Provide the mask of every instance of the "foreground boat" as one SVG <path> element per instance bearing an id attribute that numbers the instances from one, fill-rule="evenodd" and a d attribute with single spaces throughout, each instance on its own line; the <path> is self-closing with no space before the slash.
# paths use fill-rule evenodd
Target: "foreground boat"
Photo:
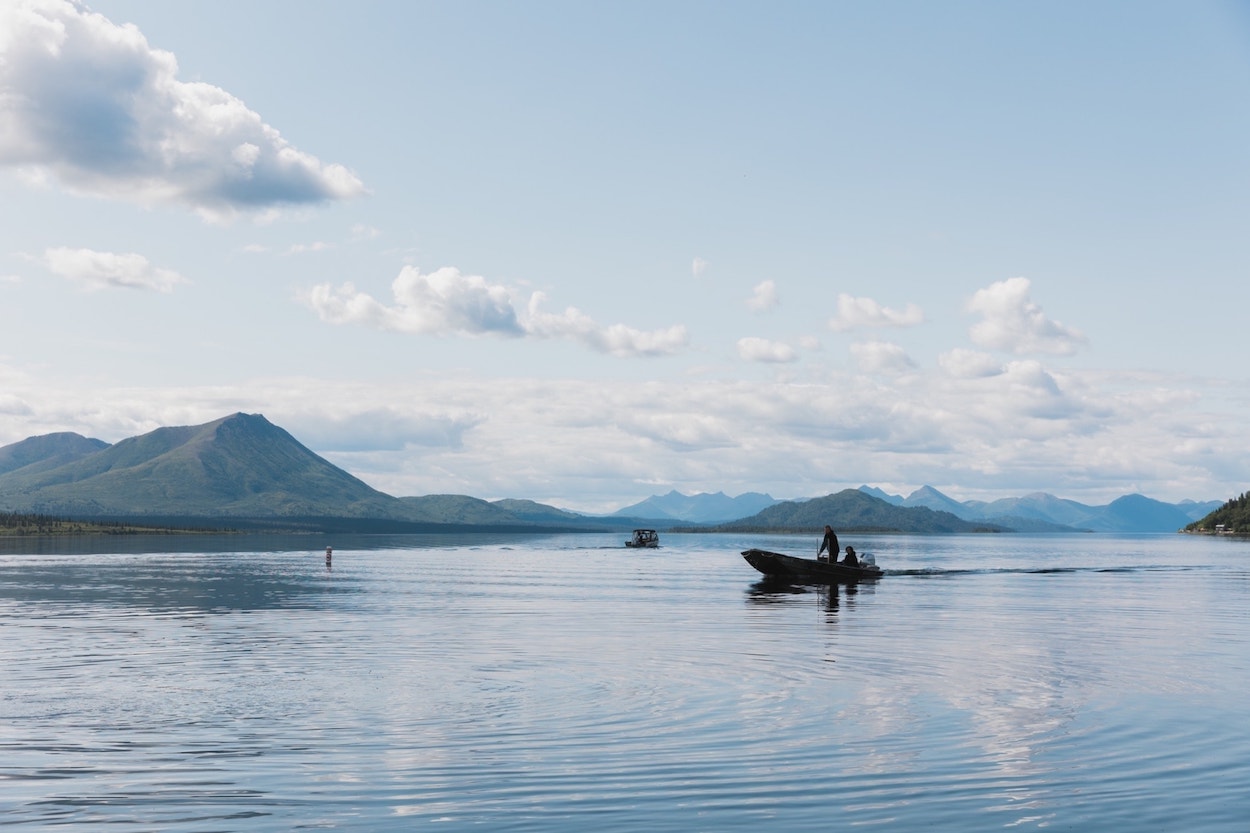
<path id="1" fill-rule="evenodd" d="M 883 571 L 873 563 L 864 563 L 854 566 L 791 556 L 759 549 L 749 549 L 741 553 L 749 564 L 768 577 L 800 584 L 823 584 L 850 583 L 879 578 Z"/>
<path id="2" fill-rule="evenodd" d="M 634 529 L 632 539 L 626 542 L 626 547 L 637 548 L 655 548 L 659 547 L 659 535 L 655 530 L 651 529 Z"/>

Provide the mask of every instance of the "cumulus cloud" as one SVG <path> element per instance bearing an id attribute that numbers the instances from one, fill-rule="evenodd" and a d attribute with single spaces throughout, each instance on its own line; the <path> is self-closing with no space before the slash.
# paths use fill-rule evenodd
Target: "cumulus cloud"
<path id="1" fill-rule="evenodd" d="M 173 292 L 175 285 L 189 282 L 175 271 L 155 267 L 144 257 L 135 253 L 123 254 L 86 249 L 52 248 L 45 251 L 41 261 L 51 272 L 80 284 L 87 289 L 96 290 L 110 288 L 122 288 L 155 291 L 163 293 Z"/>
<path id="2" fill-rule="evenodd" d="M 983 320 L 971 327 L 970 336 L 978 346 L 1018 354 L 1040 353 L 1057 354 L 1071 354 L 1087 342 L 1086 337 L 1081 332 L 1046 317 L 1041 308 L 1030 297 L 1031 282 L 1025 277 L 1017 277 L 998 282 L 976 292 L 966 307 L 969 311 L 981 315 Z"/>
<path id="3" fill-rule="evenodd" d="M 325 163 L 294 147 L 235 96 L 213 85 L 178 81 L 178 63 L 172 53 L 152 48 L 135 25 L 118 25 L 70 0 L 11 0 L 0 7 L 0 164 L 18 167 L 35 180 L 53 179 L 73 192 L 130 200 L 143 204 L 174 203 L 188 206 L 209 218 L 226 218 L 240 211 L 347 198 L 364 193 L 362 182 L 344 166 Z"/>
<path id="4" fill-rule="evenodd" d="M 766 363 L 789 363 L 797 360 L 797 355 L 794 349 L 789 345 L 784 343 L 756 337 L 741 338 L 737 343 L 738 352 L 740 357 L 747 361 Z"/>
<path id="5" fill-rule="evenodd" d="M 340 324 L 354 324 L 413 334 L 444 335 L 489 335 L 573 340 L 596 351 L 622 357 L 668 355 L 684 349 L 688 343 L 687 329 L 681 325 L 645 332 L 622 324 L 603 326 L 573 306 L 560 313 L 547 313 L 541 308 L 546 296 L 541 292 L 531 295 L 524 321 L 516 312 L 512 290 L 502 285 L 490 283 L 481 276 L 464 275 L 457 268 L 445 267 L 427 275 L 408 265 L 392 283 L 393 303 L 388 305 L 346 283 L 336 289 L 328 283 L 312 287 L 305 300 L 325 322 Z"/>
<path id="6" fill-rule="evenodd" d="M 989 354 L 964 348 L 957 348 L 940 355 L 938 359 L 939 366 L 952 376 L 959 378 L 983 378 L 998 375 L 1003 372 L 1003 367 L 994 357 Z"/>
<path id="7" fill-rule="evenodd" d="M 861 372 L 875 374 L 895 375 L 912 371 L 916 366 L 900 345 L 890 342 L 870 341 L 852 344 L 850 350 Z"/>
<path id="8" fill-rule="evenodd" d="M 840 293 L 837 302 L 838 309 L 837 314 L 829 323 L 829 327 L 837 332 L 868 327 L 910 327 L 924 322 L 924 315 L 920 307 L 911 303 L 902 311 L 882 306 L 872 298 L 857 298 L 845 293 Z"/>
<path id="9" fill-rule="evenodd" d="M 392 284 L 393 304 L 387 305 L 347 283 L 335 290 L 329 283 L 313 287 L 307 300 L 323 321 L 339 324 L 357 324 L 404 333 L 442 335 L 447 334 L 520 336 L 524 332 L 519 323 L 507 287 L 489 284 L 483 277 L 462 274 L 457 268 L 445 267 L 425 275 L 415 267 L 405 266 Z"/>
<path id="10" fill-rule="evenodd" d="M 678 325 L 654 331 L 643 331 L 621 324 L 601 326 L 575 307 L 569 307 L 561 314 L 544 313 L 540 307 L 545 298 L 544 293 L 534 293 L 530 300 L 528 321 L 524 323 L 526 332 L 533 336 L 543 338 L 572 339 L 596 351 L 622 357 L 670 355 L 679 352 L 688 345 L 688 335 L 685 327 Z"/>
<path id="11" fill-rule="evenodd" d="M 762 312 L 775 308 L 779 302 L 779 295 L 774 281 L 770 279 L 760 283 L 754 288 L 752 296 L 747 302 L 748 307 L 757 312 Z"/>

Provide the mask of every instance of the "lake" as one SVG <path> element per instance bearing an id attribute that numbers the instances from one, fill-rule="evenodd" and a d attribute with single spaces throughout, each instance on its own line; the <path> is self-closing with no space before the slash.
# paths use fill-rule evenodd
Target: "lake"
<path id="1" fill-rule="evenodd" d="M 403 830 L 577 831 L 906 830 L 1246 831 L 1250 814 L 1250 542 L 1178 535 L 840 536 L 887 570 L 876 583 L 830 588 L 766 586 L 739 554 L 750 547 L 814 555 L 820 536 L 664 534 L 660 550 L 626 550 L 623 535 L 581 534 L 533 537 L 160 537 L 0 543 L 0 827 L 178 831 Z"/>

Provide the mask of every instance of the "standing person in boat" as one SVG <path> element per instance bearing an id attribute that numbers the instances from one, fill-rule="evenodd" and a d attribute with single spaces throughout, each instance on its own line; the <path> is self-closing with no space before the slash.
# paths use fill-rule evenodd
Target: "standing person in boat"
<path id="1" fill-rule="evenodd" d="M 860 566 L 856 553 L 852 546 L 848 545 L 845 551 L 845 555 L 844 559 L 841 563 L 848 566 Z"/>
<path id="2" fill-rule="evenodd" d="M 836 562 L 840 548 L 837 536 L 830 525 L 825 525 L 824 532 L 824 536 L 818 549 L 817 560 L 821 560 L 821 556 L 827 548 L 829 555 L 828 559 L 830 563 Z"/>

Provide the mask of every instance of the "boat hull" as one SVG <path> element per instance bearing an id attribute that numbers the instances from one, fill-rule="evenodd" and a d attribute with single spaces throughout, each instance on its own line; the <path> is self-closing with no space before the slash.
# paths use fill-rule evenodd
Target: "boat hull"
<path id="1" fill-rule="evenodd" d="M 759 549 L 750 549 L 742 552 L 744 559 L 761 573 L 768 577 L 800 584 L 826 584 L 851 583 L 878 579 L 883 573 L 876 565 L 851 566 L 791 556 Z"/>

